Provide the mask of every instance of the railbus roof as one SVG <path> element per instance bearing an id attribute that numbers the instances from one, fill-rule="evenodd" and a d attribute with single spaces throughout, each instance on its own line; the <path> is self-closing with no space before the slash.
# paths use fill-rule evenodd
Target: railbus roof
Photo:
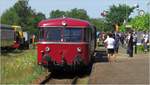
<path id="1" fill-rule="evenodd" d="M 42 21 L 38 23 L 38 27 L 47 27 L 60 26 L 64 26 L 65 25 L 67 27 L 85 27 L 90 26 L 90 23 L 87 21 L 73 18 L 56 18 L 54 19 L 42 20 Z"/>

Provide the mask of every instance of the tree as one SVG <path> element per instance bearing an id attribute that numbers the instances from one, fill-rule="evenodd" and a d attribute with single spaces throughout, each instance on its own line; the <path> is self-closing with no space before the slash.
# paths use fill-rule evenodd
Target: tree
<path id="1" fill-rule="evenodd" d="M 31 8 L 28 4 L 28 0 L 17 0 L 19 1 L 15 3 L 15 5 L 2 14 L 1 19 L 1 23 L 5 24 L 14 25 L 18 25 L 22 27 L 23 29 L 23 31 L 35 32 L 33 33 L 37 32 L 37 24 L 40 20 L 45 19 L 45 15 L 42 13 L 36 13 L 35 10 L 31 9 Z"/>
<path id="2" fill-rule="evenodd" d="M 96 25 L 97 31 L 106 31 L 104 32 L 108 31 L 113 31 L 112 30 L 107 23 L 106 23 L 104 19 L 100 18 L 101 19 L 90 19 L 90 21 L 95 27 Z M 111 30 L 110 30 L 110 29 L 111 29 Z"/>
<path id="3" fill-rule="evenodd" d="M 20 19 L 19 25 L 20 25 L 25 28 L 24 29 L 25 31 L 29 31 L 30 28 L 31 30 L 30 26 L 30 22 L 29 24 L 30 20 L 29 22 L 30 18 L 32 18 L 33 15 L 35 15 L 34 9 L 33 11 L 30 6 L 28 4 L 28 0 L 20 0 L 16 3 L 15 4 L 13 7 L 18 15 Z"/>
<path id="4" fill-rule="evenodd" d="M 1 19 L 1 23 L 6 24 L 15 25 L 19 25 L 19 17 L 15 11 L 15 9 L 13 8 L 11 8 L 9 9 L 2 14 Z"/>
<path id="5" fill-rule="evenodd" d="M 130 7 L 124 4 L 122 5 L 119 4 L 119 6 L 116 6 L 114 5 L 110 7 L 109 11 L 107 11 L 107 15 L 105 16 L 107 23 L 108 23 L 114 26 L 115 25 L 119 25 L 119 26 L 123 24 L 124 20 L 128 21 L 129 17 L 129 16 L 134 9 L 136 7 Z"/>
<path id="6" fill-rule="evenodd" d="M 149 21 L 150 23 L 150 14 L 146 14 L 142 16 L 137 16 L 130 21 L 129 24 L 131 24 L 133 28 L 134 29 L 138 31 L 148 31 L 150 26 Z"/>
<path id="7" fill-rule="evenodd" d="M 79 9 L 76 8 L 72 9 L 72 10 L 67 12 L 66 15 L 69 17 L 81 19 L 85 20 L 89 20 L 89 16 L 87 14 L 86 10 L 82 9 Z"/>
<path id="8" fill-rule="evenodd" d="M 58 10 L 53 10 L 50 14 L 50 18 L 54 18 L 63 17 L 61 16 L 66 15 L 66 12 Z"/>
<path id="9" fill-rule="evenodd" d="M 89 20 L 89 16 L 87 14 L 86 10 L 82 9 L 79 9 L 75 8 L 70 11 L 66 11 L 54 10 L 50 13 L 50 18 L 56 18 L 64 16 L 63 15 L 67 17 L 76 18 L 85 20 Z"/>
<path id="10" fill-rule="evenodd" d="M 45 16 L 43 13 L 39 12 L 40 13 L 37 13 L 30 18 L 29 19 L 31 20 L 28 20 L 30 25 L 30 28 L 32 28 L 28 30 L 31 30 L 29 31 L 35 34 L 39 33 L 38 32 L 37 26 L 40 21 L 47 18 Z M 34 28 L 36 29 L 33 29 Z"/>

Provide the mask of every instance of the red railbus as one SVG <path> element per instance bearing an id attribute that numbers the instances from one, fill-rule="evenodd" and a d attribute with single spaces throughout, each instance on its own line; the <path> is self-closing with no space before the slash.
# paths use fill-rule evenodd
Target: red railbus
<path id="1" fill-rule="evenodd" d="M 92 56 L 94 52 L 96 44 L 96 28 L 87 21 L 82 20 L 78 19 L 70 18 L 54 18 L 56 19 L 52 19 L 44 20 L 40 21 L 38 25 L 39 31 L 39 36 L 37 44 L 37 50 L 38 56 L 37 54 L 38 64 L 42 65 L 50 69 L 64 69 L 68 68 L 72 70 L 80 69 L 78 68 L 83 66 L 87 66 L 91 63 L 92 59 Z"/>

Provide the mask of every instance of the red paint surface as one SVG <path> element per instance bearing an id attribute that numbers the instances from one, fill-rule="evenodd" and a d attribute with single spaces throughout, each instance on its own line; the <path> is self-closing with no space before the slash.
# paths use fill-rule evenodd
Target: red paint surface
<path id="1" fill-rule="evenodd" d="M 14 48 L 19 48 L 20 45 L 17 43 L 16 43 L 10 47 Z"/>
<path id="2" fill-rule="evenodd" d="M 49 56 L 50 55 L 52 60 L 57 62 L 57 63 L 61 64 L 61 60 L 63 55 L 65 59 L 67 63 L 68 64 L 72 64 L 72 63 L 74 59 L 77 55 L 78 54 L 80 53 L 77 52 L 77 48 L 80 47 L 82 50 L 83 51 L 79 54 L 83 57 L 81 57 L 86 65 L 87 64 L 89 63 L 89 56 L 88 52 L 89 54 L 88 48 L 88 44 L 37 44 L 38 58 L 38 63 L 40 63 L 42 58 L 42 54 L 41 51 L 45 51 L 45 48 L 48 47 L 50 48 Z"/>
<path id="3" fill-rule="evenodd" d="M 63 26 L 62 23 L 62 22 L 66 22 L 67 24 L 67 26 L 86 26 L 84 27 L 89 26 L 89 22 L 83 20 L 71 18 L 56 18 L 56 19 L 42 20 L 38 25 L 38 27 L 45 26 Z"/>

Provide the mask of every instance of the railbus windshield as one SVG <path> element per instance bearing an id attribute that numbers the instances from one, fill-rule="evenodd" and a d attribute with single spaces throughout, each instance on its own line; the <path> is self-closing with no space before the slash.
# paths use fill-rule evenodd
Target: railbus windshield
<path id="1" fill-rule="evenodd" d="M 61 34 L 61 29 L 57 28 L 53 29 L 55 28 L 50 28 L 52 29 L 47 29 L 46 32 L 46 41 L 61 41 L 61 37 L 62 39 Z"/>
<path id="2" fill-rule="evenodd" d="M 83 32 L 81 31 L 84 29 L 78 28 L 74 28 L 76 29 L 69 28 L 71 29 L 65 29 L 64 32 L 64 41 L 67 42 L 80 42 L 82 40 L 82 36 Z"/>
<path id="3" fill-rule="evenodd" d="M 50 28 L 41 28 L 39 35 L 39 40 L 51 41 L 58 42 L 63 42 L 61 41 L 68 42 L 79 42 L 84 41 L 84 29 L 82 28 L 58 28 L 54 27 L 56 28 L 52 28 L 48 27 Z"/>

